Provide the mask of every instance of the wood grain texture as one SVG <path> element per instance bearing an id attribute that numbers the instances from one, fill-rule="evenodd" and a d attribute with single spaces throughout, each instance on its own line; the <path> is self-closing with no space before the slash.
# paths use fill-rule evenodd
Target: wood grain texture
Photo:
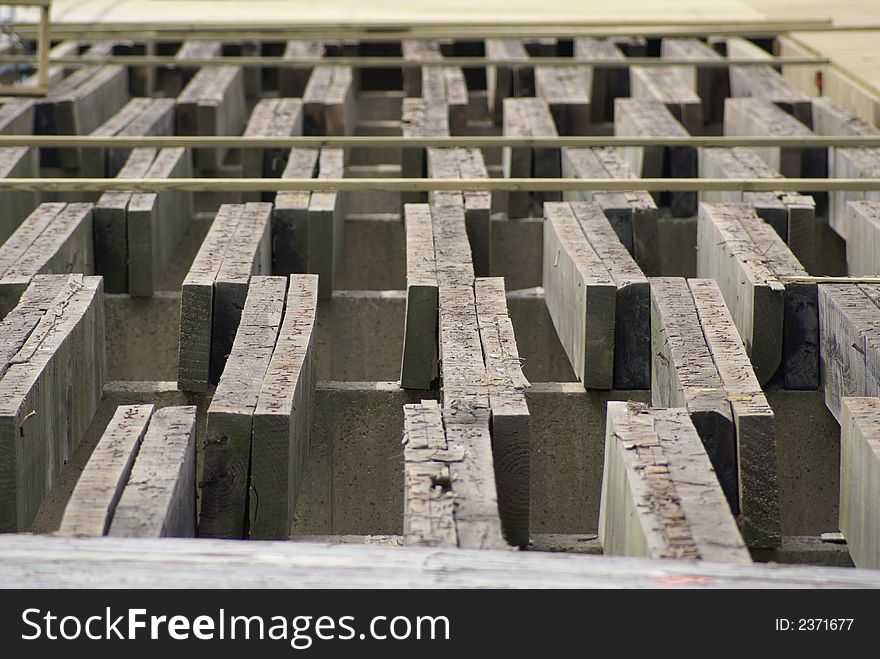
<path id="1" fill-rule="evenodd" d="M 841 411 L 840 514 L 840 528 L 845 538 L 854 563 L 857 567 L 876 569 L 880 566 L 880 518 L 877 507 L 880 496 L 880 424 L 880 411 L 877 398 L 855 398 L 843 398 Z"/>
<path id="2" fill-rule="evenodd" d="M 550 137 L 557 136 L 558 132 L 547 101 L 539 98 L 509 98 L 504 100 L 503 135 L 519 137 Z M 502 150 L 502 175 L 507 178 L 522 177 L 543 177 L 558 178 L 562 172 L 559 149 L 538 148 L 534 149 L 505 147 Z M 549 192 L 538 194 L 523 192 L 511 192 L 508 196 L 508 216 L 513 217 L 524 217 L 534 212 L 540 213 L 541 204 L 545 201 L 559 201 L 561 197 L 560 193 Z"/>

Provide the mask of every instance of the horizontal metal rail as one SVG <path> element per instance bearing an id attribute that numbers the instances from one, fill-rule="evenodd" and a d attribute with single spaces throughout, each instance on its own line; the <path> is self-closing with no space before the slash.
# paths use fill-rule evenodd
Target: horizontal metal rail
<path id="1" fill-rule="evenodd" d="M 159 192 L 168 190 L 189 191 L 346 191 L 369 190 L 404 191 L 599 191 L 609 192 L 620 191 L 802 191 L 880 191 L 880 178 L 848 179 L 801 178 L 755 179 L 643 178 L 639 179 L 513 178 L 440 179 L 436 178 L 304 178 L 290 179 L 268 178 L 172 178 L 168 179 L 122 178 L 0 178 L 0 190 L 16 190 L 50 192 L 83 192 L 128 191 Z"/>

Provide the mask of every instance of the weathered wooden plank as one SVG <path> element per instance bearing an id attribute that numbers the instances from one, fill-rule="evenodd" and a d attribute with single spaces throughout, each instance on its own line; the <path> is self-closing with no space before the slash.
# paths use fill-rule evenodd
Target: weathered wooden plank
<path id="1" fill-rule="evenodd" d="M 263 381 L 270 363 L 282 321 L 287 279 L 282 277 L 253 277 L 243 308 L 241 320 L 232 349 L 208 410 L 206 438 L 203 448 L 204 462 L 200 491 L 199 535 L 210 537 L 247 538 L 249 477 L 252 445 L 253 420 Z"/>
<path id="2" fill-rule="evenodd" d="M 303 131 L 305 135 L 348 135 L 353 134 L 356 117 L 356 106 L 354 102 L 354 89 L 352 67 L 321 65 L 314 68 L 303 95 Z"/>
<path id="3" fill-rule="evenodd" d="M 74 272 L 92 275 L 94 267 L 92 228 L 93 204 L 80 203 L 47 203 L 38 207 L 0 248 L 0 315 L 4 314 L 16 305 L 19 298 L 34 276 L 41 274 L 62 274 Z"/>
<path id="4" fill-rule="evenodd" d="M 794 86 L 772 67 L 768 66 L 729 66 L 731 92 L 734 97 L 748 97 L 759 98 L 774 103 L 806 126 L 811 128 L 812 116 L 811 99 Z M 726 43 L 728 57 L 760 60 L 770 58 L 771 54 L 751 42 L 739 37 L 729 37 Z"/>
<path id="5" fill-rule="evenodd" d="M 446 136 L 450 135 L 448 113 L 445 104 L 429 101 L 423 98 L 404 98 L 402 102 L 402 111 L 401 132 L 404 137 L 419 137 Z M 426 149 L 403 149 L 401 153 L 401 176 L 415 178 L 425 177 L 427 171 Z M 423 200 L 422 194 L 405 192 L 400 194 L 402 203 L 415 203 Z"/>
<path id="6" fill-rule="evenodd" d="M 554 137 L 558 135 L 548 104 L 545 100 L 537 98 L 504 99 L 504 119 L 503 132 L 504 136 L 525 137 Z M 560 149 L 546 148 L 533 149 L 504 147 L 502 151 L 502 169 L 504 177 L 538 177 L 555 178 L 561 175 Z M 508 216 L 513 217 L 524 217 L 534 211 L 540 213 L 540 205 L 545 201 L 557 201 L 561 199 L 561 194 L 549 192 L 534 194 L 526 192 L 511 192 L 508 196 Z"/>
<path id="7" fill-rule="evenodd" d="M 618 136 L 664 136 L 669 137 L 688 136 L 688 132 L 675 118 L 663 103 L 626 98 L 617 98 L 615 102 L 614 134 Z M 681 178 L 696 177 L 698 166 L 697 150 L 691 147 L 629 147 L 619 150 L 636 176 Z M 697 204 L 696 192 L 671 192 L 653 195 L 659 203 L 667 201 L 674 217 L 688 217 L 696 214 Z"/>
<path id="8" fill-rule="evenodd" d="M 646 404 L 614 401 L 607 404 L 604 471 L 599 524 L 599 537 L 605 554 L 749 564 L 750 557 L 693 423 L 684 409 L 650 409 Z"/>
<path id="9" fill-rule="evenodd" d="M 585 86 L 590 100 L 592 122 L 597 123 L 612 122 L 614 117 L 614 98 L 630 96 L 629 75 L 625 67 L 592 67 L 582 68 Z M 621 60 L 627 57 L 616 44 L 609 40 L 586 37 L 574 39 L 573 48 L 574 58 L 593 59 Z"/>
<path id="10" fill-rule="evenodd" d="M 194 537 L 196 529 L 196 406 L 164 407 L 153 413 L 125 487 L 117 504 L 107 535 L 133 537 Z"/>
<path id="11" fill-rule="evenodd" d="M 780 545 L 782 537 L 777 478 L 777 450 L 774 429 L 774 415 L 760 386 L 717 284 L 712 279 L 690 279 L 688 283 L 708 347 L 729 400 L 735 426 L 738 493 L 738 506 L 743 537 L 749 547 L 772 547 Z"/>
<path id="12" fill-rule="evenodd" d="M 314 393 L 316 384 L 314 334 L 318 295 L 318 277 L 314 275 L 295 275 L 290 277 L 286 305 L 277 340 L 260 389 L 253 419 L 249 500 L 249 534 L 251 538 L 288 538 L 309 452 L 314 413 Z"/>
<path id="13" fill-rule="evenodd" d="M 530 91 L 534 91 L 534 75 L 532 67 L 528 64 L 529 56 L 521 40 L 508 38 L 486 38 L 485 43 L 485 51 L 486 57 L 496 59 L 505 59 L 509 61 L 522 61 L 524 65 L 492 65 L 486 67 L 487 95 L 489 110 L 494 122 L 500 125 L 503 121 L 503 100 L 508 97 L 523 96 L 528 96 Z"/>
<path id="14" fill-rule="evenodd" d="M 293 97 L 302 98 L 314 68 L 285 68 L 279 68 L 278 77 L 279 94 L 283 97 Z M 283 57 L 287 59 L 313 59 L 317 61 L 323 57 L 325 49 L 323 43 L 319 41 L 290 40 L 286 43 Z"/>
<path id="15" fill-rule="evenodd" d="M 534 71 L 536 96 L 547 101 L 560 135 L 581 135 L 589 133 L 591 120 L 591 103 L 583 69 L 576 67 L 535 66 Z"/>
<path id="16" fill-rule="evenodd" d="M 107 192 L 102 194 L 95 206 L 93 219 L 95 272 L 104 277 L 105 289 L 106 293 L 126 293 L 128 289 L 128 206 L 134 192 Z M 157 150 L 152 148 L 139 148 L 133 150 L 118 175 L 121 178 L 140 178 L 145 176 L 154 162 Z"/>
<path id="17" fill-rule="evenodd" d="M 761 98 L 729 98 L 725 100 L 724 125 L 724 134 L 736 136 L 791 136 L 795 137 L 808 136 L 813 134 L 808 127 L 781 109 L 771 101 Z M 828 172 L 827 152 L 826 148 L 772 147 L 757 147 L 753 149 L 770 167 L 786 177 L 807 177 L 824 178 Z"/>
<path id="18" fill-rule="evenodd" d="M 87 536 L 101 536 L 107 534 L 119 501 L 127 482 L 151 417 L 155 409 L 153 404 L 119 406 L 99 440 L 82 473 L 65 508 L 59 531 L 60 535 Z"/>
<path id="19" fill-rule="evenodd" d="M 849 551 L 855 565 L 860 568 L 880 569 L 880 513 L 877 506 L 880 500 L 880 401 L 876 398 L 843 398 L 842 403 L 840 481 L 840 528 L 846 539 Z"/>
<path id="20" fill-rule="evenodd" d="M 251 114 L 244 132 L 245 136 L 265 137 L 302 135 L 302 100 L 294 98 L 267 98 L 258 102 Z M 287 163 L 289 150 L 279 149 L 243 149 L 242 154 L 242 176 L 246 178 L 269 178 L 282 176 Z M 246 193 L 242 199 L 246 201 L 260 201 L 260 193 Z M 265 201 L 271 201 L 271 193 L 262 193 Z"/>
<path id="21" fill-rule="evenodd" d="M 529 542 L 530 466 L 530 450 L 529 413 L 524 391 L 529 385 L 522 372 L 514 331 L 508 312 L 503 278 L 477 278 L 475 284 L 476 309 L 488 385 L 493 461 L 498 494 L 499 513 L 505 538 L 511 545 L 525 547 Z"/>
<path id="22" fill-rule="evenodd" d="M 339 192 L 322 192 L 316 191 L 311 193 L 308 209 L 308 272 L 319 275 L 319 296 L 323 298 L 331 298 L 340 266 L 344 241 L 344 211 L 343 194 Z M 342 178 L 344 174 L 344 149 L 321 149 L 318 165 L 318 178 Z"/>
<path id="23" fill-rule="evenodd" d="M 150 297 L 156 289 L 159 279 L 170 264 L 190 224 L 193 212 L 191 195 L 187 192 L 170 190 L 157 193 L 136 193 L 131 195 L 127 209 L 127 227 L 128 293 L 133 296 Z M 145 178 L 165 178 L 186 177 L 191 175 L 191 165 L 188 151 L 183 148 L 165 148 L 160 151 L 144 175 Z"/>
<path id="24" fill-rule="evenodd" d="M 240 135 L 245 125 L 245 115 L 246 109 L 243 74 L 241 67 L 232 66 L 202 67 L 177 97 L 175 112 L 176 135 Z M 194 166 L 201 170 L 214 171 L 223 163 L 227 153 L 227 149 L 206 149 L 195 151 L 193 155 Z"/>
<path id="25" fill-rule="evenodd" d="M 652 196 L 644 191 L 633 190 L 625 192 L 603 193 L 588 191 L 563 194 L 567 201 L 592 201 L 598 204 L 610 222 L 621 242 L 646 274 L 653 276 L 659 274 L 658 209 Z M 636 178 L 626 162 L 614 148 L 601 147 L 588 149 L 562 148 L 562 176 L 574 178 Z"/>
<path id="26" fill-rule="evenodd" d="M 457 547 L 458 543 L 454 513 L 454 496 L 452 490 L 452 473 L 456 463 L 463 458 L 461 452 L 449 451 L 439 404 L 432 400 L 423 400 L 420 404 L 404 404 L 404 544 L 437 547 Z"/>
<path id="27" fill-rule="evenodd" d="M 711 125 L 723 122 L 723 99 L 730 96 L 730 79 L 728 69 L 718 67 L 682 66 L 674 66 L 675 73 L 693 89 L 702 101 L 704 120 Z M 661 42 L 661 57 L 672 60 L 722 59 L 721 55 L 706 43 L 697 39 L 685 38 L 664 38 Z"/>
<path id="28" fill-rule="evenodd" d="M 460 67 L 423 67 L 409 66 L 404 68 L 404 92 L 407 97 L 422 97 L 428 106 L 437 105 L 442 106 L 446 114 L 451 134 L 458 135 L 466 133 L 467 119 L 468 93 L 463 72 Z M 437 42 L 420 40 L 402 40 L 402 52 L 405 57 L 422 60 L 439 60 L 443 58 Z"/>
<path id="29" fill-rule="evenodd" d="M 404 389 L 429 389 L 437 374 L 438 353 L 437 334 L 438 312 L 438 289 L 430 206 L 423 204 L 406 204 L 404 212 L 406 234 L 407 292 L 400 385 Z"/>
<path id="30" fill-rule="evenodd" d="M 612 389 L 614 372 L 615 319 L 617 287 L 601 259 L 586 238 L 569 204 L 545 204 L 543 274 L 546 304 L 561 343 L 569 358 L 575 374 L 587 388 Z"/>
<path id="31" fill-rule="evenodd" d="M 187 66 L 171 66 L 162 71 L 162 86 L 168 97 L 177 97 L 200 68 Z M 220 40 L 198 40 L 184 41 L 175 54 L 175 58 L 181 60 L 196 58 L 212 58 L 222 54 L 223 44 Z"/>
<path id="32" fill-rule="evenodd" d="M 27 531 L 43 499 L 56 480 L 63 464 L 79 443 L 94 415 L 104 385 L 104 336 L 102 278 L 71 275 L 62 278 L 63 286 L 11 360 L 0 383 L 0 531 Z"/>
<path id="33" fill-rule="evenodd" d="M 0 215 L 0 244 L 9 238 L 22 222 L 38 205 L 39 195 L 35 192 L 5 191 L 0 194 L 0 203 L 5 211 Z M 32 148 L 24 147 L 0 148 L 0 178 L 39 178 L 39 160 L 37 150 Z"/>
<path id="34" fill-rule="evenodd" d="M 305 192 L 281 192 L 276 194 L 272 226 L 272 245 L 273 259 L 272 272 L 281 275 L 296 273 L 310 272 L 308 243 L 308 211 L 312 193 Z M 287 162 L 281 178 L 311 178 L 317 173 L 319 149 L 291 149 L 287 157 Z"/>
<path id="35" fill-rule="evenodd" d="M 709 350 L 691 292 L 686 280 L 681 278 L 651 278 L 652 369 L 651 386 L 653 407 L 686 407 L 704 445 L 732 511 L 738 515 L 738 474 L 733 413 L 727 398 L 727 393 Z"/>
<path id="36" fill-rule="evenodd" d="M 676 119 L 690 134 L 699 134 L 703 132 L 703 114 L 702 101 L 696 91 L 681 78 L 676 67 L 649 67 L 631 66 L 630 71 L 630 86 L 632 98 L 663 103 Z"/>
<path id="37" fill-rule="evenodd" d="M 846 239 L 847 271 L 851 276 L 870 276 L 880 274 L 880 202 L 874 201 L 852 201 L 847 204 Z"/>

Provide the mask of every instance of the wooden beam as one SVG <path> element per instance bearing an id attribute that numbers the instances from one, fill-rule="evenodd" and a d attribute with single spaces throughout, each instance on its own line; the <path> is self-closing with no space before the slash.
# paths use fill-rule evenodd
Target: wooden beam
<path id="1" fill-rule="evenodd" d="M 200 66 L 186 65 L 181 63 L 195 58 L 211 60 L 222 55 L 222 41 L 216 40 L 187 40 L 181 44 L 174 56 L 175 64 L 162 72 L 162 88 L 169 97 L 178 96 L 192 78 L 201 68 Z"/>
<path id="2" fill-rule="evenodd" d="M 119 406 L 105 429 L 80 476 L 65 508 L 59 531 L 60 535 L 85 536 L 101 536 L 107 534 L 119 501 L 127 482 L 151 417 L 155 409 L 152 404 Z"/>
<path id="3" fill-rule="evenodd" d="M 846 233 L 848 237 L 846 243 L 847 272 L 854 276 L 880 274 L 880 201 L 852 201 L 847 204 L 847 210 Z"/>
<path id="4" fill-rule="evenodd" d="M 880 496 L 880 437 L 878 433 L 880 410 L 877 398 L 844 398 L 842 402 L 840 486 L 840 528 L 846 539 L 850 554 L 857 568 L 880 569 L 880 517 L 877 507 Z"/>
<path id="5" fill-rule="evenodd" d="M 158 408 L 152 415 L 126 485 L 118 502 L 107 535 L 130 537 L 194 537 L 196 528 L 196 406 Z"/>
<path id="6" fill-rule="evenodd" d="M 276 195 L 273 210 L 272 233 L 272 273 L 284 275 L 300 272 L 309 272 L 308 227 L 308 211 L 311 195 L 310 191 L 298 191 L 294 192 L 280 192 Z M 312 178 L 318 171 L 319 149 L 291 149 L 287 156 L 287 161 L 281 178 Z"/>
<path id="7" fill-rule="evenodd" d="M 614 109 L 614 99 L 621 97 L 628 97 L 630 93 L 629 76 L 627 69 L 626 56 L 611 40 L 588 37 L 574 39 L 573 46 L 574 60 L 599 59 L 601 63 L 583 70 L 585 84 L 590 100 L 591 118 L 593 123 L 608 123 L 613 121 Z"/>
<path id="8" fill-rule="evenodd" d="M 280 96 L 302 98 L 314 68 L 280 68 L 278 74 L 278 84 Z M 286 42 L 285 48 L 282 58 L 287 59 L 306 59 L 320 61 L 325 53 L 324 43 L 320 41 L 291 40 Z"/>
<path id="9" fill-rule="evenodd" d="M 407 269 L 406 278 L 407 294 L 400 385 L 404 389 L 430 389 L 437 375 L 438 353 L 437 333 L 438 313 L 438 299 L 437 266 L 435 256 L 430 206 L 423 204 L 408 204 L 403 208 L 406 234 L 406 257 Z"/>
<path id="10" fill-rule="evenodd" d="M 684 409 L 652 409 L 641 403 L 611 401 L 607 406 L 605 457 L 599 527 L 599 535 L 604 554 L 654 558 L 669 558 L 743 564 L 752 562 L 693 423 Z"/>
<path id="11" fill-rule="evenodd" d="M 314 275 L 295 275 L 290 277 L 284 314 L 272 355 L 265 372 L 253 416 L 249 501 L 249 538 L 290 538 L 294 512 L 301 488 L 309 452 L 314 416 L 314 402 L 316 381 L 314 336 L 318 297 L 318 277 Z"/>
<path id="12" fill-rule="evenodd" d="M 647 67 L 631 66 L 630 71 L 630 83 L 631 97 L 636 99 L 663 103 L 679 123 L 691 134 L 703 133 L 703 115 L 702 100 L 693 88 L 681 78 L 676 67 Z"/>
<path id="13" fill-rule="evenodd" d="M 24 192 L 4 191 L 0 196 L 4 211 L 0 216 L 0 241 L 5 242 L 14 232 L 31 212 L 37 207 L 39 196 L 33 192 Z M 0 178 L 12 178 L 20 176 L 39 177 L 39 157 L 36 149 L 24 147 L 11 147 L 9 148 L 0 148 Z"/>
<path id="14" fill-rule="evenodd" d="M 321 65 L 314 68 L 303 94 L 303 135 L 347 135 L 353 133 L 356 119 L 356 106 L 354 100 L 353 74 L 351 67 Z"/>
<path id="15" fill-rule="evenodd" d="M 507 136 L 528 137 L 556 136 L 558 134 L 547 101 L 537 98 L 509 99 L 504 100 L 504 117 L 503 134 Z M 538 148 L 534 149 L 505 147 L 502 151 L 502 170 L 505 178 L 524 177 L 560 177 L 561 167 L 559 149 Z M 508 196 L 508 216 L 513 217 L 525 217 L 544 201 L 557 201 L 561 199 L 561 194 L 549 192 L 539 196 L 521 192 L 511 192 Z"/>
<path id="16" fill-rule="evenodd" d="M 308 206 L 308 272 L 319 274 L 319 296 L 324 299 L 330 298 L 341 266 L 342 252 L 344 241 L 344 195 L 340 192 L 329 192 L 313 191 Z M 318 161 L 318 179 L 327 179 L 342 178 L 344 173 L 344 151 L 340 149 L 322 149 Z"/>
<path id="17" fill-rule="evenodd" d="M 674 67 L 675 72 L 701 99 L 703 107 L 703 117 L 707 124 L 723 123 L 723 99 L 730 96 L 730 79 L 727 67 L 699 65 L 693 65 L 679 65 Z M 699 60 L 716 61 L 720 64 L 727 64 L 722 56 L 706 43 L 694 38 L 664 38 L 661 42 L 661 57 L 665 60 L 677 60 L 690 61 Z"/>
<path id="18" fill-rule="evenodd" d="M 508 97 L 527 96 L 529 91 L 534 91 L 534 74 L 533 69 L 529 63 L 529 56 L 521 40 L 508 38 L 502 39 L 496 39 L 490 38 L 485 40 L 485 52 L 487 58 L 499 59 L 504 58 L 509 63 L 502 65 L 490 65 L 486 66 L 487 90 L 487 96 L 490 114 L 497 125 L 503 124 L 503 100 Z"/>
<path id="19" fill-rule="evenodd" d="M 251 114 L 244 132 L 244 136 L 280 136 L 301 135 L 303 131 L 302 100 L 294 98 L 267 98 L 258 102 Z M 279 148 L 266 150 L 248 149 L 242 151 L 242 177 L 278 177 L 283 175 L 288 161 L 289 150 Z M 246 201 L 260 201 L 259 193 L 242 198 Z"/>
<path id="20" fill-rule="evenodd" d="M 575 135 L 589 133 L 592 116 L 590 107 L 591 103 L 583 70 L 573 67 L 551 66 L 539 66 L 534 67 L 535 88 L 536 96 L 546 101 L 553 115 L 557 130 L 560 135 Z"/>

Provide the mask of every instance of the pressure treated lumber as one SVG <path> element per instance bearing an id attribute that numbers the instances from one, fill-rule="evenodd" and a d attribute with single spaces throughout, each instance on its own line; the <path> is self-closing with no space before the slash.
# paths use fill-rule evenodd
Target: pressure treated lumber
<path id="1" fill-rule="evenodd" d="M 614 99 L 620 97 L 628 97 L 630 93 L 628 70 L 624 67 L 608 67 L 596 66 L 581 69 L 585 85 L 590 101 L 591 118 L 593 123 L 605 123 L 613 121 L 614 109 Z M 594 59 L 620 61 L 626 57 L 617 45 L 610 40 L 587 37 L 574 38 L 573 51 L 575 59 Z"/>
<path id="2" fill-rule="evenodd" d="M 702 101 L 694 89 L 681 78 L 677 71 L 677 67 L 649 67 L 631 66 L 630 71 L 630 92 L 632 98 L 663 103 L 679 123 L 691 134 L 700 134 L 703 130 L 703 114 Z"/>
<path id="3" fill-rule="evenodd" d="M 550 137 L 558 135 L 548 104 L 545 100 L 538 98 L 509 98 L 504 100 L 504 114 L 503 132 L 504 136 L 531 137 Z M 558 149 L 537 148 L 533 149 L 504 147 L 502 151 L 502 169 L 504 178 L 525 177 L 539 177 L 558 178 L 561 173 L 560 153 Z M 539 195 L 524 192 L 511 192 L 508 196 L 508 216 L 513 217 L 524 217 L 536 210 L 540 212 L 540 205 L 545 201 L 559 201 L 561 197 L 560 193 L 546 192 Z"/>
<path id="4" fill-rule="evenodd" d="M 813 134 L 809 128 L 769 100 L 757 97 L 749 98 L 729 98 L 725 100 L 724 123 L 724 134 L 734 136 L 809 136 Z M 827 150 L 823 148 L 775 147 L 754 147 L 754 151 L 762 158 L 769 167 L 789 178 L 808 177 L 821 178 L 827 176 Z"/>
<path id="5" fill-rule="evenodd" d="M 251 114 L 243 135 L 248 136 L 275 137 L 280 136 L 301 135 L 303 127 L 302 110 L 302 100 L 295 98 L 267 98 L 258 102 Z M 282 175 L 286 166 L 289 150 L 279 149 L 246 149 L 242 151 L 242 177 L 278 177 Z M 257 201 L 260 194 L 252 194 L 245 198 L 245 201 Z"/>
<path id="6" fill-rule="evenodd" d="M 65 274 L 70 272 L 93 274 L 94 265 L 92 231 L 93 205 L 84 203 L 45 203 L 38 207 L 0 248 L 0 315 L 3 315 L 16 305 L 20 296 L 34 277 L 41 274 Z"/>
<path id="7" fill-rule="evenodd" d="M 194 537 L 196 530 L 196 406 L 191 406 L 158 408 L 152 415 L 124 489 L 118 501 L 107 535 L 130 537 Z"/>
<path id="8" fill-rule="evenodd" d="M 607 404 L 604 469 L 599 526 L 599 537 L 605 555 L 711 561 L 721 563 L 751 564 L 750 557 L 693 423 L 684 409 L 651 409 L 643 403 L 613 401 Z"/>
<path id="9" fill-rule="evenodd" d="M 846 241 L 847 271 L 851 276 L 870 275 L 880 275 L 880 201 L 852 201 L 847 204 L 847 210 L 846 233 L 848 237 Z"/>
<path id="10" fill-rule="evenodd" d="M 490 114 L 497 126 L 503 123 L 503 100 L 508 97 L 527 96 L 529 91 L 534 91 L 534 73 L 532 67 L 528 64 L 529 56 L 521 40 L 510 38 L 490 38 L 485 40 L 485 52 L 487 57 L 507 60 L 513 62 L 522 61 L 523 65 L 514 64 L 508 65 L 490 65 L 486 67 L 487 93 Z"/>
<path id="11" fill-rule="evenodd" d="M 246 295 L 250 275 L 269 274 L 271 265 L 270 234 L 271 204 L 249 203 L 241 205 L 225 204 L 221 206 L 207 235 L 183 283 L 181 294 L 181 317 L 178 371 L 178 384 L 181 389 L 189 391 L 207 391 L 209 384 L 217 382 L 231 348 Z"/>
<path id="12" fill-rule="evenodd" d="M 536 96 L 547 101 L 560 135 L 588 134 L 591 121 L 590 99 L 583 70 L 576 67 L 544 66 L 535 66 L 534 71 Z"/>
<path id="13" fill-rule="evenodd" d="M 627 98 L 617 98 L 615 102 L 615 114 L 614 131 L 616 136 L 687 136 L 688 132 L 675 118 L 664 103 Z M 690 147 L 629 147 L 621 149 L 621 153 L 637 177 L 689 178 L 697 176 L 697 150 Z M 670 210 L 675 217 L 687 217 L 695 214 L 697 205 L 697 195 L 693 192 L 672 191 L 668 195 Z M 655 199 L 660 203 L 661 194 L 654 194 Z"/>
<path id="14" fill-rule="evenodd" d="M 322 65 L 314 68 L 302 96 L 303 108 L 303 134 L 308 135 L 353 135 L 356 118 L 356 106 L 354 102 L 353 76 L 351 67 Z"/>
<path id="15" fill-rule="evenodd" d="M 262 382 L 253 418 L 249 503 L 249 538 L 290 538 L 294 512 L 302 485 L 309 452 L 314 415 L 314 405 L 316 381 L 314 335 L 318 296 L 318 277 L 314 275 L 293 275 L 289 279 L 284 315 L 272 355 Z"/>
<path id="16" fill-rule="evenodd" d="M 811 128 L 812 116 L 811 99 L 795 87 L 771 66 L 734 66 L 729 67 L 731 93 L 735 97 L 748 97 L 759 98 L 773 103 L 805 125 Z M 726 40 L 727 56 L 733 58 L 744 58 L 760 60 L 771 58 L 771 55 L 758 46 L 740 37 L 731 37 Z"/>
<path id="17" fill-rule="evenodd" d="M 730 96 L 730 82 L 729 73 L 726 68 L 699 66 L 678 66 L 673 67 L 676 74 L 695 92 L 702 102 L 704 119 L 709 125 L 723 122 L 723 99 Z M 706 43 L 696 38 L 667 38 L 661 40 L 661 55 L 664 59 L 675 60 L 723 60 L 722 56 Z"/>
<path id="18" fill-rule="evenodd" d="M 846 540 L 849 551 L 855 565 L 860 568 L 879 569 L 880 563 L 880 465 L 880 399 L 853 397 L 842 399 L 840 483 L 840 528 Z"/>
<path id="19" fill-rule="evenodd" d="M 467 231 L 475 274 L 479 276 L 488 276 L 490 269 L 491 224 L 490 220 L 491 204 L 491 192 L 463 192 Z M 481 150 L 460 148 L 448 149 L 428 148 L 427 153 L 427 175 L 433 178 L 488 178 L 488 174 Z M 434 196 L 429 193 L 429 200 Z"/>
<path id="20" fill-rule="evenodd" d="M 617 286 L 601 258 L 588 241 L 570 205 L 563 203 L 545 203 L 543 274 L 542 279 L 547 307 L 561 343 L 566 352 L 575 374 L 587 389 L 611 389 L 614 381 L 615 325 Z"/>
<path id="21" fill-rule="evenodd" d="M 175 109 L 176 135 L 240 135 L 245 125 L 246 111 L 243 73 L 241 67 L 234 66 L 202 67 L 178 95 Z M 194 166 L 200 170 L 215 171 L 224 161 L 227 150 L 223 149 L 195 150 L 193 157 Z"/>
<path id="22" fill-rule="evenodd" d="M 437 402 L 432 400 L 424 400 L 420 403 L 404 405 L 404 517 L 403 540 L 405 545 L 420 545 L 434 547 L 458 547 L 458 541 L 454 516 L 454 498 L 452 490 L 452 474 L 463 457 L 463 451 L 450 450 L 446 437 L 440 408 Z"/>
<path id="23" fill-rule="evenodd" d="M 786 278 L 807 276 L 807 272 L 773 229 L 758 216 L 748 204 L 704 204 L 700 206 L 698 225 L 697 275 L 717 281 L 760 381 L 765 384 L 782 367 L 787 389 L 815 389 L 819 386 L 818 323 L 815 283 L 786 282 Z"/>
<path id="24" fill-rule="evenodd" d="M 570 201 L 592 201 L 598 204 L 610 222 L 621 242 L 646 274 L 653 275 L 659 274 L 658 212 L 654 198 L 645 191 L 634 190 L 622 192 L 604 192 L 582 191 L 563 194 L 563 198 Z M 607 178 L 611 179 L 636 178 L 628 164 L 614 148 L 562 148 L 562 176 L 572 178 Z"/>
<path id="25" fill-rule="evenodd" d="M 842 421 L 842 398 L 849 397 L 880 396 L 880 310 L 876 302 L 880 297 L 880 286 L 861 284 L 820 284 L 818 294 L 820 341 L 820 354 L 825 405 L 838 421 Z"/>
<path id="26" fill-rule="evenodd" d="M 86 536 L 99 536 L 106 535 L 114 516 L 116 508 L 127 482 L 151 417 L 155 409 L 152 404 L 119 406 L 99 440 L 84 469 L 65 508 L 59 531 L 61 535 Z"/>
<path id="27" fill-rule="evenodd" d="M 8 347 L 17 349 L 6 353 L 3 377 L 0 381 L 0 531 L 25 531 L 30 529 L 35 514 L 47 493 L 55 482 L 61 469 L 81 440 L 96 410 L 104 385 L 104 324 L 102 278 L 71 275 L 37 277 L 31 286 L 40 288 L 51 278 L 50 286 L 60 283 L 55 295 L 47 305 L 47 294 L 38 307 L 45 311 L 27 335 L 20 334 L 15 338 L 14 324 L 29 312 L 33 298 L 25 291 L 18 311 L 13 310 L 0 325 L 0 333 L 14 336 Z"/>
<path id="28" fill-rule="evenodd" d="M 784 192 L 705 191 L 700 193 L 700 200 L 705 202 L 746 203 L 752 206 L 760 217 L 772 226 L 808 270 L 815 257 L 815 201 L 808 195 Z M 779 172 L 771 168 L 751 148 L 736 147 L 732 148 L 700 148 L 700 177 L 705 178 L 782 178 Z"/>
<path id="29" fill-rule="evenodd" d="M 463 548 L 502 548 L 506 546 L 503 537 L 490 434 L 489 396 L 475 304 L 474 278 L 467 238 L 461 194 L 437 194 L 432 207 L 432 221 L 438 272 L 439 302 L 439 339 L 443 388 L 443 416 L 448 447 L 463 454 L 452 483 L 455 506 L 454 515 L 458 545 Z"/>
<path id="30" fill-rule="evenodd" d="M 406 285 L 407 291 L 400 384 L 403 389 L 429 389 L 437 374 L 438 348 L 437 339 L 438 301 L 437 267 L 435 255 L 430 205 L 425 204 L 405 204 L 404 215 L 406 238 Z"/>
<path id="31" fill-rule="evenodd" d="M 280 68 L 278 72 L 278 79 L 279 93 L 281 97 L 293 97 L 302 98 L 314 68 Z M 317 61 L 321 60 L 324 55 L 325 50 L 323 42 L 317 41 L 291 40 L 286 43 L 283 57 L 293 59 L 313 59 Z"/>
<path id="32" fill-rule="evenodd" d="M 273 210 L 272 233 L 272 273 L 286 275 L 293 273 L 314 272 L 315 266 L 309 266 L 308 213 L 312 193 L 307 191 L 277 193 Z M 317 174 L 320 151 L 316 149 L 291 149 L 287 155 L 287 161 L 281 178 L 311 178 Z"/>
<path id="33" fill-rule="evenodd" d="M 262 386 L 276 343 L 283 316 L 288 279 L 281 277 L 253 277 L 242 310 L 241 322 L 220 380 L 208 409 L 207 432 L 203 447 L 204 463 L 200 492 L 199 535 L 205 537 L 247 538 L 249 513 L 248 497 L 254 415 Z"/>
<path id="34" fill-rule="evenodd" d="M 530 417 L 524 391 L 530 385 L 523 375 L 512 324 L 508 312 L 503 278 L 476 278 L 475 291 L 477 316 L 487 378 L 491 421 L 490 427 L 495 477 L 498 490 L 499 513 L 505 538 L 511 545 L 525 547 L 529 544 L 530 464 Z"/>
<path id="35" fill-rule="evenodd" d="M 193 212 L 191 194 L 186 192 L 169 190 L 157 193 L 134 193 L 129 199 L 126 212 L 127 231 L 128 291 L 131 296 L 152 297 L 161 277 L 169 266 L 190 224 Z M 190 153 L 184 148 L 167 148 L 160 150 L 143 177 L 162 179 L 184 177 L 191 175 Z"/>

